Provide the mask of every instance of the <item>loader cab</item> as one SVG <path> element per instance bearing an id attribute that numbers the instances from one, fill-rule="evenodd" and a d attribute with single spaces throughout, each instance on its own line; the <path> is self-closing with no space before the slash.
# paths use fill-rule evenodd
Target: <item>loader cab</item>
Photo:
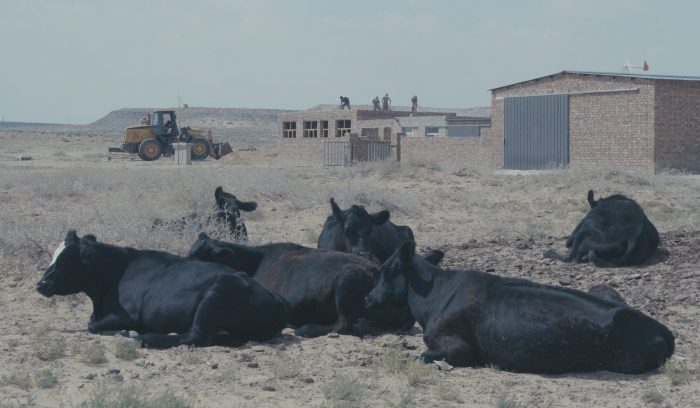
<path id="1" fill-rule="evenodd" d="M 155 111 L 151 123 L 153 132 L 157 137 L 160 136 L 164 139 L 171 139 L 175 136 L 178 136 L 178 130 L 176 120 L 176 116 L 174 111 Z"/>

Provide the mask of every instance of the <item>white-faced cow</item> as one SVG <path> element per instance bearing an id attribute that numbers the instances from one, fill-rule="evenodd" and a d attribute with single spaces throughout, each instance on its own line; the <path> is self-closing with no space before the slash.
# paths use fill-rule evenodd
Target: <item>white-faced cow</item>
<path id="1" fill-rule="evenodd" d="M 216 222 L 225 225 L 235 241 L 246 242 L 248 237 L 247 229 L 241 217 L 240 211 L 253 212 L 257 207 L 257 203 L 252 201 L 248 202 L 239 201 L 233 194 L 223 191 L 223 188 L 220 186 L 215 189 L 215 205 L 214 212 L 209 214 L 204 214 L 190 213 L 180 219 L 166 221 L 159 219 L 154 220 L 154 227 L 159 228 L 165 228 L 180 231 L 184 230 L 185 225 L 194 223 L 201 230 L 204 223 Z"/>
<path id="2" fill-rule="evenodd" d="M 390 211 L 384 210 L 369 215 L 364 206 L 354 205 L 346 210 L 341 210 L 332 197 L 330 201 L 332 213 L 325 222 L 318 240 L 317 248 L 330 249 L 344 252 L 348 252 L 375 259 L 382 263 L 392 254 L 401 243 L 407 240 L 414 240 L 413 231 L 407 226 L 399 226 L 389 221 Z"/>
<path id="3" fill-rule="evenodd" d="M 367 297 L 368 308 L 390 303 L 397 305 L 407 304 L 424 331 L 423 338 L 428 350 L 421 355 L 424 362 L 444 360 L 456 366 L 474 366 L 495 365 L 505 370 L 520 372 L 549 373 L 582 372 L 604 370 L 625 373 L 640 373 L 659 367 L 674 352 L 674 336 L 663 324 L 626 305 L 576 290 L 534 283 L 523 279 L 505 278 L 478 271 L 458 269 L 446 270 L 432 265 L 415 255 L 415 243 L 407 242 L 383 265 L 380 282 Z"/>
<path id="4" fill-rule="evenodd" d="M 549 250 L 544 253 L 545 257 L 556 259 L 566 262 L 579 262 L 586 260 L 593 262 L 597 266 L 625 266 L 642 264 L 652 256 L 660 241 L 658 231 L 649 220 L 640 206 L 633 200 L 623 195 L 618 194 L 595 200 L 593 191 L 589 190 L 587 199 L 591 208 L 574 230 L 566 242 L 566 247 L 571 249 L 567 255 L 562 255 L 553 250 Z"/>
<path id="5" fill-rule="evenodd" d="M 83 292 L 92 300 L 93 312 L 87 329 L 93 333 L 133 330 L 141 334 L 138 338 L 145 346 L 161 348 L 183 345 L 206 346 L 214 344 L 218 334 L 224 331 L 223 342 L 270 338 L 280 333 L 287 323 L 288 305 L 284 299 L 264 288 L 244 273 L 234 271 L 224 265 L 179 257 L 165 252 L 119 247 L 98 242 L 94 236 L 89 235 L 79 238 L 72 229 L 54 254 L 51 264 L 37 285 L 37 291 L 44 296 L 65 295 Z"/>
<path id="6" fill-rule="evenodd" d="M 291 306 L 289 323 L 296 328 L 296 334 L 305 337 L 315 337 L 332 332 L 362 335 L 367 327 L 390 329 L 409 329 L 415 322 L 407 307 L 384 307 L 368 313 L 363 299 L 372 288 L 379 274 L 379 265 L 363 257 L 331 250 L 313 249 L 290 243 L 278 243 L 251 247 L 212 239 L 202 232 L 198 240 L 192 245 L 189 256 L 201 260 L 217 262 L 247 273 L 260 284 L 284 297 Z M 437 263 L 442 259 L 442 251 L 432 251 L 427 256 L 430 261 Z M 358 326 L 359 319 L 372 324 Z"/>

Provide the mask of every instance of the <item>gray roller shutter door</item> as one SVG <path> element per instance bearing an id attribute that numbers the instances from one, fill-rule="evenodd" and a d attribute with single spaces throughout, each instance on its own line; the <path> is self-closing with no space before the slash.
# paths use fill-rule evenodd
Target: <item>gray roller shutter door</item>
<path id="1" fill-rule="evenodd" d="M 504 122 L 505 128 L 504 165 L 505 169 L 545 169 L 558 166 L 569 165 L 569 112 L 568 95 L 549 95 L 547 96 L 509 97 L 504 98 Z"/>

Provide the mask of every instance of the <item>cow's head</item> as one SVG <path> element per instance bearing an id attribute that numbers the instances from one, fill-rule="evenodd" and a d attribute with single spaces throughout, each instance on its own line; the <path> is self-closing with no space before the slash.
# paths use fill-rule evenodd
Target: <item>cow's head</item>
<path id="1" fill-rule="evenodd" d="M 221 186 L 218 186 L 215 191 L 215 199 L 216 205 L 219 211 L 223 211 L 233 215 L 239 216 L 240 214 L 239 210 L 250 212 L 255 210 L 257 207 L 257 203 L 252 201 L 250 202 L 244 202 L 240 201 L 231 193 L 224 192 Z"/>
<path id="2" fill-rule="evenodd" d="M 414 270 L 413 258 L 415 254 L 415 243 L 412 241 L 405 241 L 397 250 L 382 266 L 379 281 L 366 297 L 366 304 L 368 308 L 373 308 L 390 305 L 402 307 L 407 305 L 408 301 L 408 282 L 406 277 L 406 273 Z M 434 256 L 432 252 L 427 256 Z M 443 257 L 441 255 L 437 261 Z"/>
<path id="3" fill-rule="evenodd" d="M 346 210 L 341 210 L 332 197 L 330 201 L 333 216 L 340 225 L 342 225 L 343 235 L 346 251 L 359 255 L 367 257 L 371 257 L 370 242 L 370 238 L 373 228 L 383 225 L 389 220 L 390 214 L 388 210 L 385 210 L 370 214 L 366 210 L 363 206 L 354 205 Z"/>
<path id="4" fill-rule="evenodd" d="M 92 250 L 86 241 L 96 241 L 95 237 L 91 235 L 86 235 L 82 239 L 78 237 L 75 230 L 70 230 L 54 252 L 51 262 L 43 276 L 36 286 L 38 292 L 46 297 L 50 297 L 54 295 L 67 295 L 77 293 L 83 291 L 88 284 L 89 278 L 86 265 L 92 260 Z"/>

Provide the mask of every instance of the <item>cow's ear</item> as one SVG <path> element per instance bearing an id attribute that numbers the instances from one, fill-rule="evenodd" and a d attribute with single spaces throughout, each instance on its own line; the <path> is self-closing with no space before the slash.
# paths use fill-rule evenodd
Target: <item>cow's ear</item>
<path id="1" fill-rule="evenodd" d="M 428 262 L 433 265 L 438 265 L 442 260 L 444 256 L 444 252 L 443 252 L 439 250 L 430 250 L 424 257 L 424 259 Z"/>
<path id="2" fill-rule="evenodd" d="M 594 198 L 594 192 L 593 190 L 589 190 L 587 194 L 587 200 L 591 208 L 595 207 L 597 204 L 597 203 Z"/>
<path id="3" fill-rule="evenodd" d="M 247 211 L 248 212 L 254 211 L 257 207 L 257 203 L 252 201 L 250 202 L 245 202 L 237 201 L 237 208 L 243 211 Z"/>
<path id="4" fill-rule="evenodd" d="M 204 232 L 200 232 L 199 236 L 198 237 L 199 240 L 208 240 L 209 238 L 209 236 Z"/>
<path id="5" fill-rule="evenodd" d="M 221 186 L 218 186 L 215 190 L 215 200 L 217 203 L 217 204 L 221 201 L 223 194 L 223 190 Z"/>
<path id="6" fill-rule="evenodd" d="M 94 245 L 90 239 L 84 241 L 80 241 L 79 246 L 80 244 L 80 257 L 81 261 L 85 264 L 89 264 L 94 262 L 96 257 Z"/>
<path id="7" fill-rule="evenodd" d="M 409 263 L 413 260 L 413 256 L 415 255 L 415 250 L 416 246 L 414 241 L 406 241 L 402 243 L 399 249 L 399 258 L 402 264 Z"/>
<path id="8" fill-rule="evenodd" d="M 376 213 L 370 215 L 370 219 L 373 224 L 378 225 L 382 225 L 386 223 L 389 219 L 390 217 L 390 212 L 387 210 L 383 210 Z"/>
<path id="9" fill-rule="evenodd" d="M 64 241 L 67 243 L 72 243 L 78 241 L 79 239 L 77 235 L 76 230 L 72 229 L 67 232 L 67 233 Z"/>
<path id="10" fill-rule="evenodd" d="M 333 215 L 334 215 L 336 219 L 342 223 L 343 221 L 343 212 L 336 203 L 334 199 L 335 198 L 330 198 L 330 203 Z"/>

